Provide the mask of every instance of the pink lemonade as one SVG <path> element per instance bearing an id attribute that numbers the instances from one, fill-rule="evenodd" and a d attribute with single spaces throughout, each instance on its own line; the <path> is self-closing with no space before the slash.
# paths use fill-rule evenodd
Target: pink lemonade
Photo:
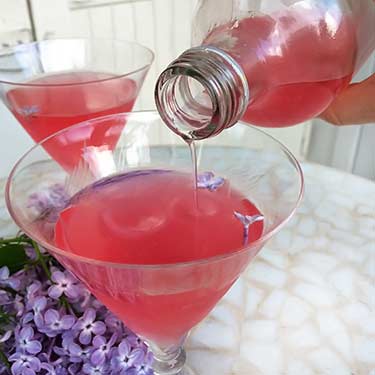
<path id="1" fill-rule="evenodd" d="M 357 48 L 354 21 L 348 17 L 323 20 L 319 9 L 301 9 L 282 11 L 271 16 L 255 16 L 215 28 L 206 38 L 204 44 L 213 44 L 228 51 L 239 63 L 244 70 L 248 81 L 252 100 L 243 118 L 244 121 L 255 125 L 269 127 L 281 127 L 294 125 L 312 118 L 324 111 L 338 93 L 350 83 L 353 73 Z"/>
<path id="2" fill-rule="evenodd" d="M 92 118 L 111 114 L 131 111 L 137 95 L 137 85 L 135 81 L 126 77 L 116 77 L 107 73 L 84 72 L 70 72 L 50 75 L 33 80 L 24 85 L 8 91 L 7 96 L 7 104 L 14 115 L 31 137 L 37 142 L 58 131 L 70 126 Z M 77 149 L 72 149 L 69 158 L 62 149 L 67 141 L 59 137 L 54 137 L 54 139 L 44 145 L 46 149 L 55 160 L 66 169 L 71 169 L 76 165 L 81 156 L 81 149 L 77 145 Z M 91 142 L 85 145 L 89 146 L 102 145 L 105 128 L 100 127 L 101 134 L 96 137 L 92 137 Z M 120 131 L 115 135 L 106 135 L 106 143 L 111 147 L 115 147 Z M 78 138 L 80 134 L 75 134 Z"/>
<path id="3" fill-rule="evenodd" d="M 173 345 L 195 325 L 203 319 L 230 287 L 254 254 L 243 251 L 232 257 L 198 264 L 173 266 L 168 268 L 168 264 L 203 260 L 210 257 L 224 255 L 243 248 L 244 230 L 242 223 L 234 216 L 234 211 L 247 215 L 259 214 L 257 208 L 227 181 L 215 191 L 204 189 L 194 190 L 192 177 L 186 173 L 166 170 L 146 170 L 119 175 L 96 182 L 73 197 L 68 207 L 61 212 L 55 227 L 55 244 L 66 251 L 94 260 L 109 262 L 119 265 L 131 265 L 124 268 L 113 266 L 100 267 L 64 257 L 63 262 L 76 273 L 79 278 L 85 282 L 96 297 L 137 333 L 162 345 Z M 250 227 L 248 244 L 262 236 L 263 222 L 256 222 Z M 197 192 L 198 208 L 195 202 L 195 192 Z M 149 265 L 144 267 L 130 267 L 132 265 Z"/>

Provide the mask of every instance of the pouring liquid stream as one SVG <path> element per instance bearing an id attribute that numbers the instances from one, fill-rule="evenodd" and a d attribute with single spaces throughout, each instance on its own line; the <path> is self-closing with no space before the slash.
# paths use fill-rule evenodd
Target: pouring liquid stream
<path id="1" fill-rule="evenodd" d="M 195 206 L 196 210 L 199 211 L 198 192 L 198 169 L 197 160 L 196 145 L 194 141 L 192 140 L 187 140 L 186 142 L 189 148 L 190 152 L 193 170 L 193 190 Z"/>

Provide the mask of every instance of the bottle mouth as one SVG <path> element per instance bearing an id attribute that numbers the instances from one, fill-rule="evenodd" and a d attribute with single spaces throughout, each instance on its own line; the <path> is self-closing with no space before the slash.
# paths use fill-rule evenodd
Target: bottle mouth
<path id="1" fill-rule="evenodd" d="M 155 102 L 161 118 L 170 129 L 188 141 L 212 137 L 239 120 L 247 106 L 249 98 L 247 81 L 241 67 L 226 53 L 213 47 L 196 47 L 186 51 L 166 68 L 160 75 L 155 88 Z"/>
<path id="2" fill-rule="evenodd" d="M 158 81 L 155 92 L 155 99 L 157 108 L 163 120 L 169 128 L 182 137 L 187 140 L 191 140 L 205 138 L 212 135 L 217 127 L 218 118 L 217 98 L 211 87 L 207 83 L 204 78 L 198 74 L 194 74 L 191 69 L 182 67 L 172 67 L 166 69 L 161 75 Z"/>

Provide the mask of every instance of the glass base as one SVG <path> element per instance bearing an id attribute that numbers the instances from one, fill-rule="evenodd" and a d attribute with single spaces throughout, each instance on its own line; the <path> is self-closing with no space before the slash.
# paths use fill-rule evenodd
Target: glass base
<path id="1" fill-rule="evenodd" d="M 193 371 L 185 364 L 186 360 L 186 354 L 183 348 L 179 346 L 170 349 L 166 351 L 161 351 L 155 346 L 153 346 L 154 361 L 153 362 L 153 368 L 155 375 L 198 375 Z"/>

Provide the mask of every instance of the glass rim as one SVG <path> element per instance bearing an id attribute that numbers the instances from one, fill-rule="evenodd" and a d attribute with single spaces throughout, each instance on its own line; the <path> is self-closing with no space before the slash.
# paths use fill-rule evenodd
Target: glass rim
<path id="1" fill-rule="evenodd" d="M 147 69 L 151 66 L 155 58 L 155 53 L 149 48 L 140 43 L 135 41 L 112 38 L 103 38 L 97 37 L 93 38 L 89 37 L 85 38 L 65 38 L 56 38 L 19 44 L 11 47 L 0 49 L 0 55 L 3 53 L 14 53 L 18 49 L 24 48 L 27 46 L 37 45 L 54 42 L 69 41 L 107 41 L 136 46 L 149 54 L 148 63 L 142 65 L 138 68 L 125 73 L 116 75 L 106 78 L 76 82 L 55 84 L 53 83 L 41 83 L 23 82 L 9 81 L 0 78 L 0 84 L 13 85 L 11 86 L 34 87 L 57 87 L 76 86 L 109 81 L 130 76 Z"/>
<path id="2" fill-rule="evenodd" d="M 197 265 L 201 265 L 234 257 L 244 252 L 249 252 L 265 243 L 287 224 L 294 214 L 302 201 L 304 190 L 304 176 L 301 166 L 296 158 L 289 149 L 274 137 L 257 127 L 248 125 L 240 121 L 235 125 L 239 125 L 245 126 L 276 143 L 285 154 L 294 168 L 296 169 L 300 184 L 298 193 L 294 207 L 282 220 L 276 227 L 266 233 L 261 235 L 257 240 L 251 242 L 249 246 L 243 246 L 225 254 L 211 256 L 206 258 L 194 260 L 163 264 L 136 264 L 118 263 L 107 261 L 94 259 L 68 252 L 68 251 L 53 245 L 24 229 L 13 210 L 10 195 L 13 180 L 21 163 L 38 148 L 43 147 L 43 143 L 70 130 L 84 126 L 91 123 L 101 123 L 106 120 L 117 117 L 124 118 L 131 116 L 147 115 L 161 120 L 160 116 L 156 110 L 142 110 L 140 111 L 125 112 L 103 116 L 84 121 L 57 132 L 47 137 L 34 145 L 20 157 L 12 169 L 7 179 L 5 190 L 5 201 L 10 214 L 17 226 L 28 236 L 41 246 L 49 250 L 54 254 L 82 262 L 98 266 L 102 266 L 121 269 L 171 269 L 179 267 L 187 267 Z"/>

